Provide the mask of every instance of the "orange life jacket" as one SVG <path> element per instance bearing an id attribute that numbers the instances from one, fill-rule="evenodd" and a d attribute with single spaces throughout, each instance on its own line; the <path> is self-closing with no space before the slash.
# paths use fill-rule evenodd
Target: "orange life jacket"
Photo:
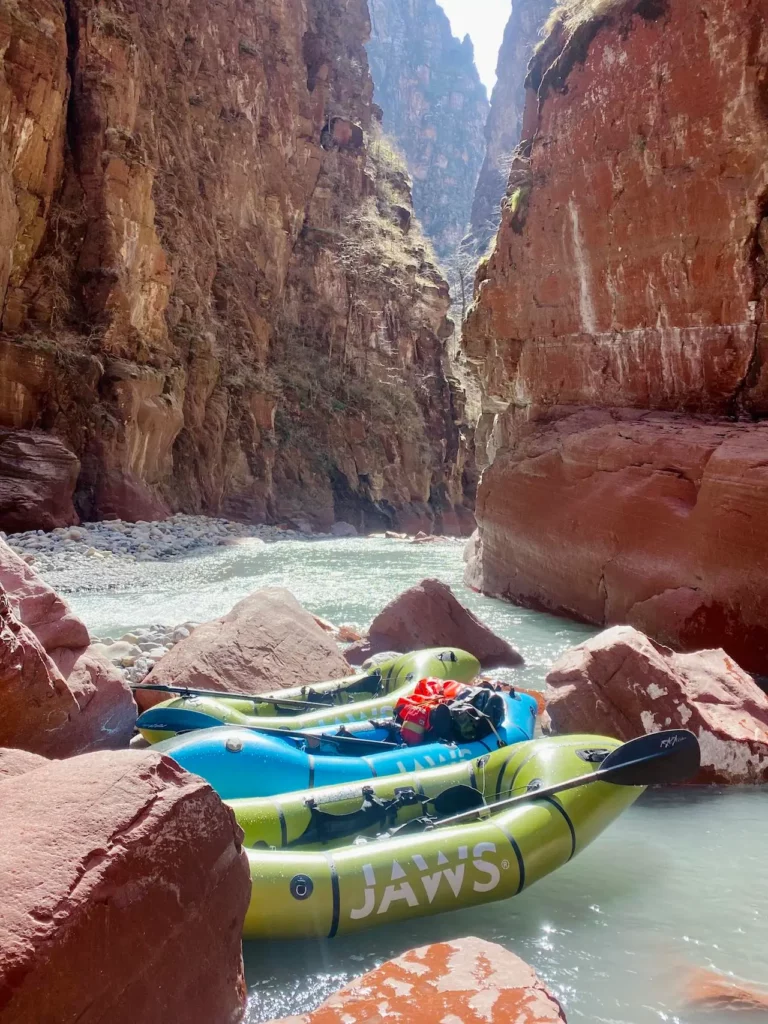
<path id="1" fill-rule="evenodd" d="M 465 693 L 472 693 L 472 688 L 463 683 L 432 678 L 426 678 L 419 681 L 412 694 L 399 699 L 395 706 L 395 717 L 401 724 L 401 739 L 408 745 L 417 745 L 423 742 L 430 726 L 430 716 L 433 709 L 440 704 L 449 703 L 461 697 Z"/>

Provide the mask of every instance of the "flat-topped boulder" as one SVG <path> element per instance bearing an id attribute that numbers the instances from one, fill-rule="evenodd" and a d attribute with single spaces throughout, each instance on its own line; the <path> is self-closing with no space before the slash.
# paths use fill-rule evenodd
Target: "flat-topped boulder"
<path id="1" fill-rule="evenodd" d="M 0 804 L 3 810 L 3 842 L 0 848 L 0 1024 L 75 1020 L 82 1024 L 167 1024 L 170 1020 L 192 1024 L 233 1024 L 241 1019 L 245 1002 L 240 933 L 250 893 L 249 869 L 234 816 L 207 784 L 156 753 L 123 751 L 89 754 L 63 761 L 45 762 L 17 777 L 0 778 Z"/>
<path id="2" fill-rule="evenodd" d="M 297 600 L 288 590 L 281 588 L 266 588 L 255 592 L 237 603 L 229 613 L 221 618 L 199 625 L 189 637 L 176 644 L 154 667 L 143 682 L 230 692 L 257 693 L 342 677 L 350 673 L 350 667 L 333 638 Z M 140 706 L 144 709 L 168 697 L 162 693 L 142 692 L 137 695 Z"/>
<path id="3" fill-rule="evenodd" d="M 437 579 L 424 579 L 417 585 L 405 591 L 388 604 L 372 621 L 366 638 L 344 651 L 347 658 L 352 664 L 360 664 L 373 654 L 393 650 L 404 653 L 419 649 L 443 646 L 458 647 L 471 653 L 479 660 L 483 668 L 521 665 L 524 659 L 508 642 L 497 636 L 468 609 L 459 602 L 448 585 Z"/>
<path id="4" fill-rule="evenodd" d="M 565 652 L 547 675 L 545 730 L 560 734 L 588 732 L 625 739 L 670 728 L 684 728 L 696 733 L 701 747 L 701 771 L 692 782 L 731 784 L 768 782 L 768 697 L 723 649 L 677 654 L 629 626 L 616 626 Z"/>

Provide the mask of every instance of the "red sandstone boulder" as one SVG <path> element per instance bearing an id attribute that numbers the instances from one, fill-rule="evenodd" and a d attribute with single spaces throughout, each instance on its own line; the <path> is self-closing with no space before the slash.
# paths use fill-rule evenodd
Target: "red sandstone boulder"
<path id="1" fill-rule="evenodd" d="M 29 430 L 9 430 L 0 428 L 0 528 L 10 532 L 37 529 L 47 530 L 80 522 L 72 501 L 80 467 L 79 459 L 57 438 L 41 432 Z"/>
<path id="2" fill-rule="evenodd" d="M 49 756 L 64 756 L 75 751 L 68 747 L 67 732 L 70 721 L 77 716 L 79 709 L 75 698 L 65 681 L 30 630 L 18 621 L 11 611 L 6 595 L 0 591 L 0 689 L 2 713 L 0 713 L 0 746 L 21 748 Z"/>
<path id="3" fill-rule="evenodd" d="M 289 591 L 282 588 L 267 588 L 255 592 L 242 600 L 224 617 L 198 626 L 191 635 L 172 648 L 155 666 L 144 682 L 235 692 L 256 693 L 341 677 L 349 674 L 350 668 L 334 640 L 297 601 Z M 146 692 L 138 695 L 140 707 L 146 708 L 166 698 L 165 694 Z"/>
<path id="4" fill-rule="evenodd" d="M 241 848 L 242 834 L 230 812 L 207 784 L 155 753 L 102 752 L 44 765 L 20 777 L 0 780 L 0 803 L 3 809 L 3 842 L 0 848 L 0 1024 L 77 1020 L 81 1024 L 169 1024 L 229 1024 L 240 1020 L 245 1001 L 240 934 L 250 892 L 249 866 Z"/>
<path id="5" fill-rule="evenodd" d="M 76 710 L 69 714 L 67 727 L 57 728 L 54 747 L 47 746 L 54 739 L 50 735 L 41 748 L 32 724 L 39 710 L 33 701 L 21 716 L 8 723 L 14 744 L 57 756 L 66 756 L 98 749 L 125 747 L 130 740 L 136 719 L 136 706 L 130 690 L 121 673 L 89 646 L 90 640 L 87 628 L 71 611 L 67 604 L 27 564 L 0 541 L 0 590 L 5 590 L 11 610 L 26 629 L 17 634 L 23 639 L 24 662 L 16 676 L 10 674 L 7 683 L 11 690 L 21 685 L 22 678 L 29 680 L 31 671 L 39 679 L 48 676 L 47 688 L 55 690 L 64 684 L 76 704 Z M 48 657 L 41 660 L 40 655 L 29 642 L 32 635 Z"/>
<path id="6" fill-rule="evenodd" d="M 67 604 L 56 593 L 26 562 L 12 551 L 4 542 L 0 541 L 0 585 L 6 592 L 17 616 L 23 624 L 30 628 L 46 651 L 50 653 L 61 647 L 79 649 L 87 646 L 90 642 L 88 630 L 79 618 L 73 614 Z"/>
<path id="7" fill-rule="evenodd" d="M 345 651 L 348 660 L 353 664 L 360 664 L 373 654 L 395 649 L 403 653 L 418 649 L 443 646 L 459 647 L 475 655 L 484 668 L 521 665 L 524 659 L 510 644 L 498 637 L 471 612 L 459 603 L 449 586 L 436 579 L 425 579 L 420 584 L 405 591 L 386 606 L 372 622 L 366 639 Z"/>
<path id="8" fill-rule="evenodd" d="M 48 759 L 40 755 L 24 750 L 9 748 L 0 748 L 0 782 L 4 778 L 20 775 L 47 764 Z"/>
<path id="9" fill-rule="evenodd" d="M 768 697 L 722 649 L 677 655 L 630 627 L 614 627 L 566 652 L 553 666 L 547 677 L 545 729 L 558 734 L 587 732 L 615 736 L 623 740 L 668 728 L 686 728 L 695 733 L 701 746 L 702 768 L 694 783 L 768 783 Z"/>
<path id="10" fill-rule="evenodd" d="M 417 948 L 389 961 L 346 986 L 311 1013 L 286 1018 L 273 1024 L 375 1024 L 385 1020 L 394 1024 L 490 1024 L 552 1024 L 566 1019 L 559 1002 L 524 961 L 499 945 L 473 936 Z"/>

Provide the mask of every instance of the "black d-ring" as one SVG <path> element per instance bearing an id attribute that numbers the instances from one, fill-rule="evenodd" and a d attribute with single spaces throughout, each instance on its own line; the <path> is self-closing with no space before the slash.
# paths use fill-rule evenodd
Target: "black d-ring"
<path id="1" fill-rule="evenodd" d="M 309 876 L 302 874 L 298 874 L 293 877 L 290 882 L 289 887 L 291 895 L 296 899 L 300 901 L 308 899 L 312 894 L 314 888 L 314 884 Z"/>

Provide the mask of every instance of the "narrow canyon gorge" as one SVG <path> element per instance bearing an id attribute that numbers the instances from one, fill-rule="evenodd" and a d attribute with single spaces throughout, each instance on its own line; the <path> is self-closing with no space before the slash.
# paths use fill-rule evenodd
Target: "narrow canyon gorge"
<path id="1" fill-rule="evenodd" d="M 482 387 L 483 412 L 476 437 L 479 465 L 485 466 L 477 501 L 478 528 L 467 572 L 468 582 L 483 592 L 599 624 L 628 623 L 679 649 L 722 646 L 747 669 L 764 673 L 768 665 L 768 334 L 766 328 L 768 253 L 768 0 L 705 0 L 694 8 L 680 0 L 615 0 L 596 4 L 564 3 L 528 70 L 522 142 L 514 157 L 500 230 L 488 260 L 481 263 L 462 341 Z"/>
<path id="2" fill-rule="evenodd" d="M 235 0 L 213 3 L 36 0 L 0 4 L 2 138 L 0 156 L 0 529 L 44 528 L 97 518 L 158 519 L 179 510 L 324 529 L 341 517 L 362 530 L 388 527 L 470 533 L 474 485 L 470 428 L 464 423 L 462 395 L 444 371 L 444 340 L 451 335 L 448 289 L 413 218 L 409 181 L 401 162 L 381 132 L 364 45 L 371 31 L 366 0 L 273 0 L 256 6 Z"/>

